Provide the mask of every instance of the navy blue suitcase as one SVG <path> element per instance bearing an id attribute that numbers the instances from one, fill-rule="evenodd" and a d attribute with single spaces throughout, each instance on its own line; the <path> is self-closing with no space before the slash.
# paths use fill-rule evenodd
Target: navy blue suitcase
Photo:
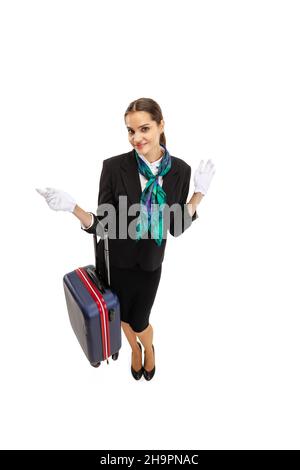
<path id="1" fill-rule="evenodd" d="M 120 305 L 118 297 L 110 288 L 108 237 L 107 228 L 104 231 L 104 244 L 105 256 L 106 276 L 99 272 L 97 264 L 97 235 L 94 235 L 95 266 L 91 265 L 80 267 L 64 275 L 63 280 L 63 284 L 69 317 L 72 328 L 87 358 L 93 367 L 98 367 L 104 359 L 109 363 L 108 358 L 111 356 L 113 360 L 117 360 L 121 344 L 121 332 Z"/>

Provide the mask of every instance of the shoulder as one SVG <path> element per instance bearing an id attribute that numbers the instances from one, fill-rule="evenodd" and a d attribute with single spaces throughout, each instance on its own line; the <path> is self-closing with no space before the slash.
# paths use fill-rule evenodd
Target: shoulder
<path id="1" fill-rule="evenodd" d="M 129 156 L 129 155 L 131 152 L 132 151 L 109 157 L 103 160 L 103 165 L 111 167 L 116 167 L 120 165 L 125 157 Z"/>
<path id="2" fill-rule="evenodd" d="M 103 159 L 102 164 L 102 173 L 105 172 L 105 174 L 111 173 L 109 174 L 119 173 L 122 162 L 124 162 L 125 157 L 128 157 L 131 152 L 126 152 L 128 153 L 125 153 L 113 156 Z"/>
<path id="3" fill-rule="evenodd" d="M 172 158 L 173 164 L 175 164 L 177 169 L 181 172 L 187 174 L 189 174 L 191 171 L 191 167 L 187 162 L 180 158 L 179 157 L 171 156 Z"/>

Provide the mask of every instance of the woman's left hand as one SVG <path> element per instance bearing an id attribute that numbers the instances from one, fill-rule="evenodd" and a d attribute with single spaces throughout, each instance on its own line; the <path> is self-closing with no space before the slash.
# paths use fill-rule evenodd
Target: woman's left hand
<path id="1" fill-rule="evenodd" d="M 204 161 L 205 160 L 201 160 L 199 166 L 195 172 L 194 177 L 194 184 L 195 188 L 194 191 L 195 193 L 199 192 L 203 194 L 204 195 L 206 194 L 212 179 L 216 171 L 213 162 L 209 159 L 206 164 L 204 168 L 203 169 Z"/>

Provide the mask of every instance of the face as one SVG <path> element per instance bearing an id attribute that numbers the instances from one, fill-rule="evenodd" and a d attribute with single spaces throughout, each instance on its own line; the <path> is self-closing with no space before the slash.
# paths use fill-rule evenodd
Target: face
<path id="1" fill-rule="evenodd" d="M 159 126 L 155 121 L 152 120 L 150 115 L 148 112 L 140 111 L 136 111 L 128 114 L 125 119 L 126 126 L 128 130 L 128 137 L 129 141 L 134 148 L 140 153 L 144 155 L 150 155 L 160 152 L 160 135 L 164 129 L 164 121 L 162 120 Z"/>

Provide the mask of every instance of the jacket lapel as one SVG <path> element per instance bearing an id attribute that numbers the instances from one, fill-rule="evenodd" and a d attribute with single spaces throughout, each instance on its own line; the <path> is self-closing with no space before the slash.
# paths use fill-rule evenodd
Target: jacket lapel
<path id="1" fill-rule="evenodd" d="M 131 204 L 139 203 L 141 197 L 142 191 L 138 169 L 138 167 L 134 153 L 134 149 L 124 155 L 120 166 L 122 179 L 127 191 L 128 198 Z M 167 204 L 171 205 L 175 199 L 177 185 L 177 181 L 179 174 L 176 162 L 171 155 L 171 167 L 168 173 L 163 176 L 163 182 L 162 187 L 166 194 Z"/>

